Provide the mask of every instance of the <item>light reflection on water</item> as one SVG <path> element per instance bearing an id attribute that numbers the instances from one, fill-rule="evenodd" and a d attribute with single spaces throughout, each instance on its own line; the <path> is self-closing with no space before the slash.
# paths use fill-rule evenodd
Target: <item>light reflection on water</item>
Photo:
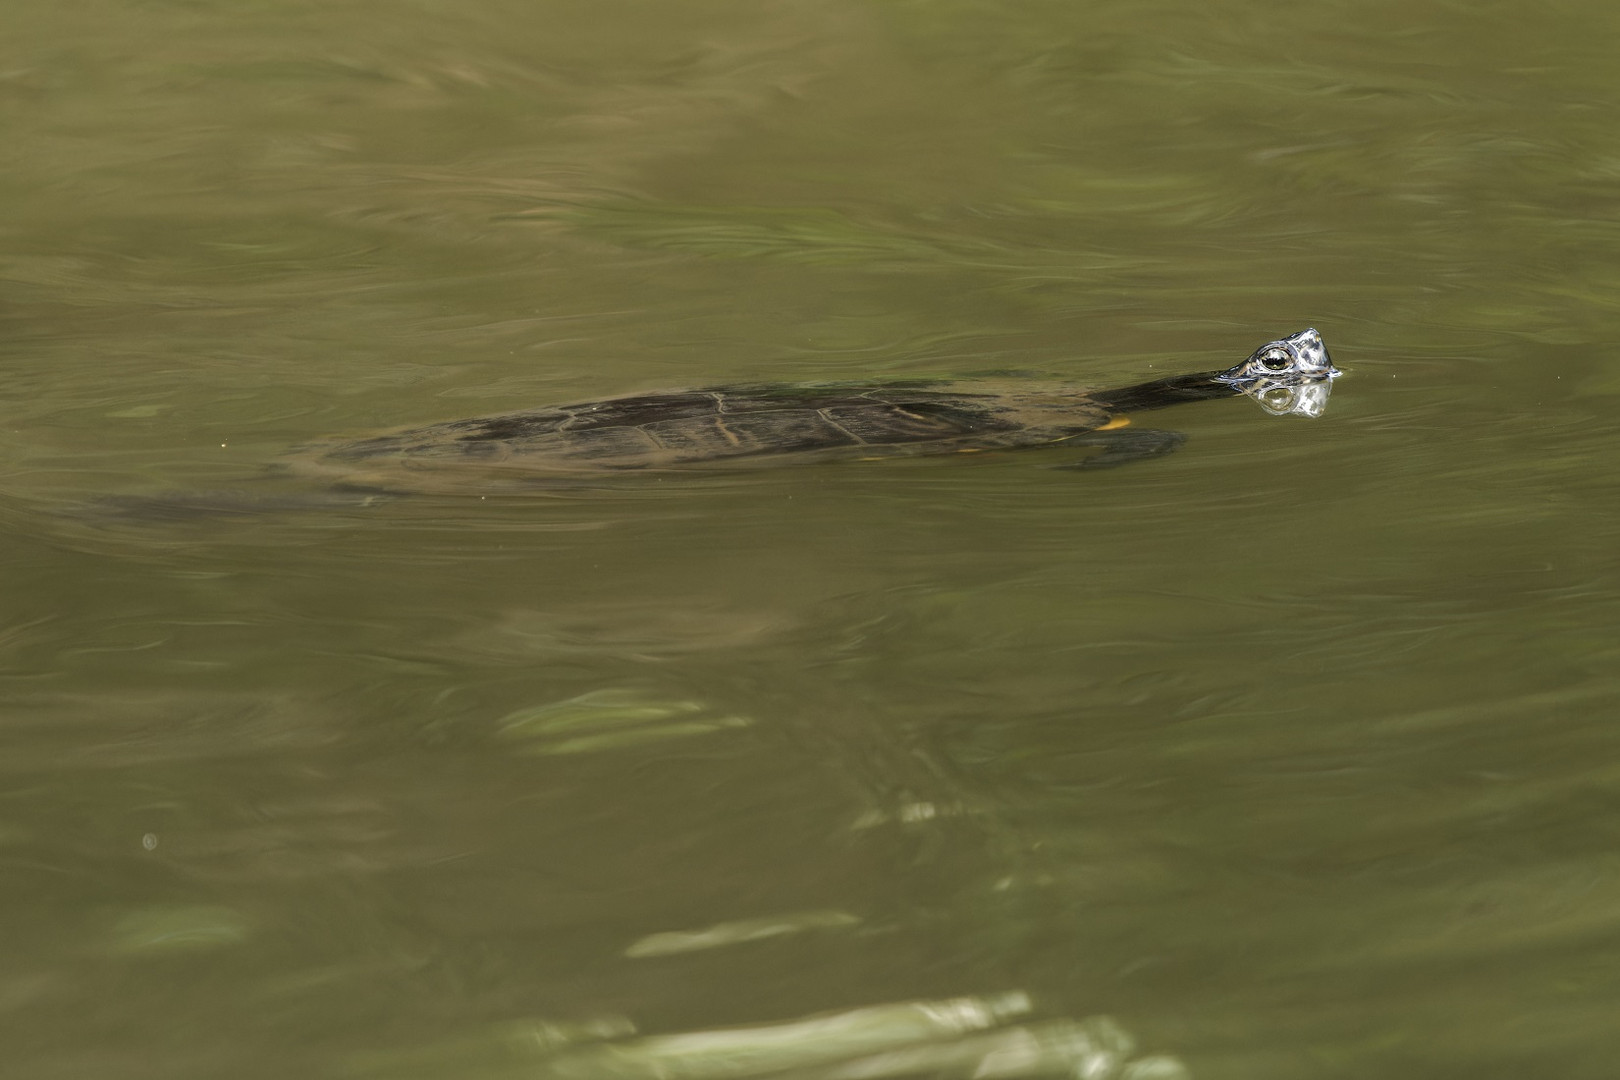
<path id="1" fill-rule="evenodd" d="M 732 5 L 668 8 L 483 3 L 392 12 L 285 4 L 13 11 L 0 60 L 7 182 L 0 250 L 0 543 L 11 576 L 0 627 L 0 908 L 17 931 L 0 982 L 9 1063 L 32 1075 L 787 1076 L 995 1075 L 1252 1076 L 1491 1073 L 1606 1077 L 1614 1054 L 1613 671 L 1616 285 L 1610 8 L 1376 8 Z M 1229 366 L 1271 333 L 1317 324 L 1348 373 L 1320 421 L 1275 420 L 1236 400 L 1154 414 L 1189 439 L 1174 456 L 1086 476 L 1017 454 L 588 482 L 530 497 L 321 501 L 263 468 L 312 439 L 680 386 L 1022 372 L 1098 387 Z M 73 512 L 101 498 L 226 489 L 294 496 L 268 512 L 149 520 Z M 974 1029 L 924 1030 L 931 1018 L 1020 1001 Z"/>

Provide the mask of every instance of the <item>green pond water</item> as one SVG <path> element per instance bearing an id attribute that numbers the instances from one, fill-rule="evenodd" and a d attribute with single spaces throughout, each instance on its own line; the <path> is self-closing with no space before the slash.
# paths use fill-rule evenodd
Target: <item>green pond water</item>
<path id="1" fill-rule="evenodd" d="M 0 43 L 0 1070 L 19 1077 L 700 1080 L 1083 1076 L 1124 1080 L 1613 1076 L 1620 1043 L 1620 9 L 1611 3 L 944 0 L 416 0 L 406 3 L 16 1 Z M 198 517 L 106 513 L 198 492 L 320 493 L 266 471 L 285 450 L 325 437 L 673 387 L 1023 373 L 1099 388 L 1232 365 L 1265 340 L 1315 325 L 1345 372 L 1322 418 L 1273 417 L 1238 397 L 1139 419 L 1188 434 L 1176 455 L 1098 473 L 1051 469 L 1057 450 L 635 475 L 482 498 L 475 492 Z"/>

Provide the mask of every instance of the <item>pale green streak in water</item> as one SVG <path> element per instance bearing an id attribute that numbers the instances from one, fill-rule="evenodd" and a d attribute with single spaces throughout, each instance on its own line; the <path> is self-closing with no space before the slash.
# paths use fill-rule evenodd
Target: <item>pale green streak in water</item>
<path id="1" fill-rule="evenodd" d="M 0 903 L 10 943 L 0 975 L 0 1047 L 19 1076 L 532 1075 L 536 1061 L 664 1068 L 660 1050 L 735 1032 L 771 1032 L 770 1068 L 823 1077 L 858 1067 L 792 1035 L 821 1018 L 1027 993 L 1034 1016 L 966 1042 L 917 1036 L 859 1067 L 967 1073 L 1031 1044 L 1015 1075 L 1060 1075 L 1078 1018 L 1109 1012 L 1153 1060 L 1209 1078 L 1612 1076 L 1620 998 L 1618 506 L 1620 76 L 1613 5 L 1057 3 L 284 3 L 11 4 L 0 44 L 0 555 L 10 573 L 0 628 Z M 104 524 L 60 513 L 96 496 L 245 486 L 282 450 L 320 436 L 661 387 L 1032 370 L 1103 386 L 1218 366 L 1309 323 L 1347 370 L 1323 421 L 1271 420 L 1237 400 L 1152 417 L 1192 436 L 1177 456 L 1100 476 L 1048 471 L 1037 454 L 783 470 L 560 489 L 538 499 L 409 501 L 213 521 Z M 627 957 L 637 943 L 699 928 L 744 928 L 716 947 Z M 811 933 L 751 933 L 787 912 L 848 915 Z"/>

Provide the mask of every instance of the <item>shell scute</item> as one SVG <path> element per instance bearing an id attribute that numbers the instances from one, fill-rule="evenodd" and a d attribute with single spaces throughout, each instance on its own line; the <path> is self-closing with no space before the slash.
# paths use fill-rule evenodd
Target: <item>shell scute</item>
<path id="1" fill-rule="evenodd" d="M 644 430 L 665 449 L 678 452 L 684 458 L 719 458 L 747 454 L 800 452 L 855 444 L 858 440 L 815 411 L 799 409 L 727 414 L 712 417 L 663 421 L 645 425 Z"/>

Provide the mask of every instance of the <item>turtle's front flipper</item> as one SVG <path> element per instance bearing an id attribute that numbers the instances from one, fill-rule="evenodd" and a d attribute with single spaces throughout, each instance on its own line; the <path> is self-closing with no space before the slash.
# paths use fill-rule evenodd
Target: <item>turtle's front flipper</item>
<path id="1" fill-rule="evenodd" d="M 1131 427 L 1088 432 L 1063 440 L 1060 447 L 1093 446 L 1102 447 L 1102 453 L 1088 457 L 1080 461 L 1054 466 L 1063 469 L 1103 469 L 1163 456 L 1174 451 L 1185 442 L 1186 436 L 1179 432 Z"/>

